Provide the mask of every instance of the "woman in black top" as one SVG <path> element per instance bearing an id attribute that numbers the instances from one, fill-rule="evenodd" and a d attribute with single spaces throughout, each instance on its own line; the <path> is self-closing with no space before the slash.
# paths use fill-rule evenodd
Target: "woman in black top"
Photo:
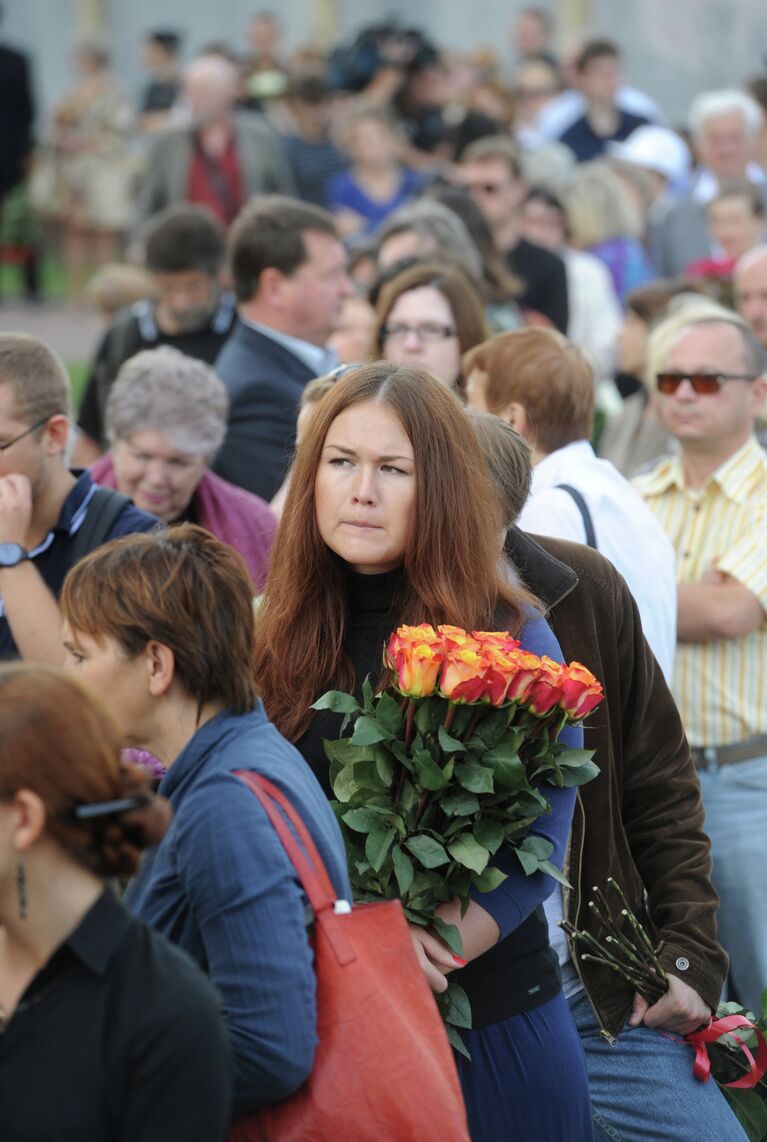
<path id="1" fill-rule="evenodd" d="M 230 1081 L 228 1050 L 217 995 L 194 964 L 159 935 L 132 918 L 104 883 L 106 877 L 134 872 L 140 850 L 160 838 L 169 818 L 165 803 L 144 793 L 140 771 L 119 772 L 120 734 L 111 719 L 75 681 L 49 668 L 15 665 L 0 671 L 0 1137 L 5 1142 L 154 1142 L 215 1142 L 225 1137 L 229 1117 Z"/>
<path id="2" fill-rule="evenodd" d="M 401 624 L 446 623 L 473 629 L 509 629 L 527 650 L 562 660 L 557 642 L 529 595 L 499 578 L 500 520 L 474 431 L 453 393 L 421 369 L 381 362 L 347 372 L 320 402 L 298 452 L 256 627 L 256 679 L 266 707 L 277 727 L 297 745 L 329 793 L 328 766 L 321 742 L 339 735 L 341 718 L 323 711 L 313 716 L 310 704 L 327 689 L 360 689 L 365 675 L 380 681 L 382 647 L 390 631 Z M 468 964 L 460 975 L 472 1004 L 474 1028 L 466 1037 L 474 1062 L 457 1059 L 474 1142 L 590 1142 L 593 1136 L 583 1053 L 561 990 L 557 959 L 550 947 L 542 904 L 555 882 L 541 873 L 525 878 L 513 853 L 498 858 L 508 879 L 492 893 L 476 893 L 463 917 L 456 902 L 439 907 L 440 915 L 460 928 Z M 574 790 L 546 789 L 552 812 L 530 829 L 554 844 L 554 859 L 562 863 L 573 808 Z M 417 955 L 433 989 L 445 989 L 445 973 L 462 965 L 435 936 L 413 929 Z M 578 729 L 567 741 L 573 747 L 582 743 Z"/>

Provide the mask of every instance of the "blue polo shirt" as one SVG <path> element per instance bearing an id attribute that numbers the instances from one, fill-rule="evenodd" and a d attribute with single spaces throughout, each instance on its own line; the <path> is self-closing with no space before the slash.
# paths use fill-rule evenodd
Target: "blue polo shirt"
<path id="1" fill-rule="evenodd" d="M 83 471 L 64 502 L 57 522 L 41 543 L 29 553 L 37 569 L 53 595 L 57 597 L 71 565 L 75 536 L 84 522 L 97 487 L 88 471 Z M 128 504 L 118 516 L 106 539 L 113 539 L 127 534 L 150 531 L 160 523 L 157 518 L 136 508 L 133 504 Z M 2 597 L 0 595 L 0 660 L 18 658 L 19 654 L 6 618 Z"/>

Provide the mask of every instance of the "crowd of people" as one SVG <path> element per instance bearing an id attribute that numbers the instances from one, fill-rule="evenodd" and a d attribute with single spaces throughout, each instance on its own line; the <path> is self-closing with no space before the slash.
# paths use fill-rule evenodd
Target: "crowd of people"
<path id="1" fill-rule="evenodd" d="M 0 1136 L 7 1141 L 182 1138 L 209 1142 L 304 1088 L 317 1054 L 318 1006 L 306 899 L 267 814 L 236 773 L 268 777 L 300 814 L 341 904 L 353 896 L 323 742 L 346 731 L 340 714 L 313 705 L 326 690 L 354 690 L 379 675 L 382 643 L 402 623 L 509 631 L 527 652 L 585 665 L 603 684 L 605 704 L 563 738 L 593 752 L 600 775 L 579 790 L 560 788 L 531 832 L 549 842 L 570 887 L 497 854 L 503 885 L 437 911 L 461 933 L 461 958 L 433 931 L 412 925 L 412 973 L 437 994 L 457 971 L 473 1012 L 457 1067 L 471 1140 L 737 1142 L 747 1137 L 717 1084 L 697 1081 L 684 1035 L 708 1023 L 724 995 L 758 1014 L 767 977 L 767 890 L 758 870 L 767 854 L 767 137 L 767 76 L 695 96 L 684 128 L 672 129 L 651 96 L 624 84 L 620 45 L 595 36 L 564 60 L 547 10 L 526 7 L 514 21 L 514 61 L 441 52 L 423 33 L 388 25 L 367 29 L 332 52 L 283 53 L 275 14 L 254 17 L 248 57 L 211 43 L 182 68 L 178 33 L 159 29 L 144 41 L 149 81 L 136 108 L 119 93 L 104 45 L 79 45 L 77 85 L 56 108 L 32 158 L 33 99 L 24 57 L 0 48 L 0 90 L 16 90 L 17 124 L 1 123 L 0 212 L 18 193 L 37 209 L 77 296 L 88 278 L 106 321 L 76 410 L 66 369 L 51 348 L 22 330 L 0 332 L 0 764 Z M 669 988 L 652 1003 L 607 964 L 581 958 L 560 923 L 605 936 L 587 896 L 613 877 L 651 936 Z M 350 1121 L 348 1139 L 375 1136 Z"/>

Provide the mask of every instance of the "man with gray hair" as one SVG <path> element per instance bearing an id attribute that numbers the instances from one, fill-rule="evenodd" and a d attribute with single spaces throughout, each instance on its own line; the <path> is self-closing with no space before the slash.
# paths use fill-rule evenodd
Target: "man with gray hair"
<path id="1" fill-rule="evenodd" d="M 671 539 L 677 553 L 677 652 L 672 684 L 700 779 L 713 858 L 713 882 L 720 896 L 719 939 L 731 957 L 731 978 L 739 1000 L 758 1012 L 767 975 L 767 882 L 760 872 L 767 858 L 767 704 L 765 700 L 767 640 L 767 456 L 754 437 L 755 422 L 767 396 L 764 351 L 750 329 L 734 314 L 722 308 L 719 314 L 693 318 L 678 330 L 666 351 L 656 378 L 656 411 L 661 424 L 678 442 L 679 452 L 634 483 Z M 665 337 L 662 323 L 651 337 L 650 357 L 654 342 Z"/>
<path id="2" fill-rule="evenodd" d="M 67 373 L 58 357 L 38 339 L 21 334 L 0 334 L 0 660 L 21 657 L 54 665 L 62 664 L 61 622 L 56 599 L 69 567 L 103 541 L 130 533 L 152 530 L 158 519 L 135 508 L 128 498 L 97 487 L 88 472 L 71 472 L 65 463 L 70 427 L 70 388 Z"/>
<path id="3" fill-rule="evenodd" d="M 277 138 L 261 117 L 254 113 L 234 114 L 239 91 L 239 77 L 236 65 L 220 56 L 208 55 L 194 60 L 185 71 L 182 98 L 192 118 L 191 124 L 169 130 L 158 139 L 151 151 L 142 189 L 140 216 L 142 222 L 172 203 L 186 201 L 207 207 L 227 226 L 253 194 L 268 192 L 293 193 L 294 184 Z"/>
<path id="4" fill-rule="evenodd" d="M 720 183 L 746 179 L 759 187 L 767 206 L 767 174 L 755 162 L 756 147 L 763 123 L 763 113 L 752 97 L 739 90 L 722 90 L 703 93 L 694 100 L 689 113 L 688 124 L 699 157 L 700 165 L 689 193 L 679 200 L 666 214 L 657 236 L 657 269 L 661 276 L 672 277 L 682 274 L 689 264 L 718 252 L 711 250 L 705 207 L 718 193 Z"/>
<path id="5" fill-rule="evenodd" d="M 767 352 L 767 242 L 753 248 L 740 258 L 734 269 L 733 280 L 736 308 L 741 316 L 761 343 L 763 349 Z"/>

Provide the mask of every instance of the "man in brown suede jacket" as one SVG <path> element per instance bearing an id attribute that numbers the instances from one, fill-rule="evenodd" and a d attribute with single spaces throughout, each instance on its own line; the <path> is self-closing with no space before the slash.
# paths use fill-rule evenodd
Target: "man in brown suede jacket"
<path id="1" fill-rule="evenodd" d="M 702 1084 L 692 1077 L 693 1051 L 678 1038 L 707 1020 L 718 1004 L 728 959 L 716 940 L 717 895 L 710 882 L 711 861 L 698 780 L 675 703 L 643 635 L 637 607 L 625 583 L 609 561 L 588 547 L 538 535 L 533 539 L 514 527 L 507 534 L 506 551 L 525 584 L 543 601 L 565 659 L 582 661 L 603 683 L 606 700 L 586 721 L 584 747 L 594 750 L 601 775 L 578 792 L 566 871 L 572 888 L 564 893 L 564 913 L 573 924 L 600 936 L 599 925 L 588 906 L 594 885 L 604 889 L 613 876 L 660 946 L 660 959 L 670 978 L 669 993 L 651 1007 L 611 970 L 577 959 L 577 967 L 560 945 L 564 985 L 586 1054 L 597 1139 L 735 1142 L 746 1138 L 715 1083 Z"/>

